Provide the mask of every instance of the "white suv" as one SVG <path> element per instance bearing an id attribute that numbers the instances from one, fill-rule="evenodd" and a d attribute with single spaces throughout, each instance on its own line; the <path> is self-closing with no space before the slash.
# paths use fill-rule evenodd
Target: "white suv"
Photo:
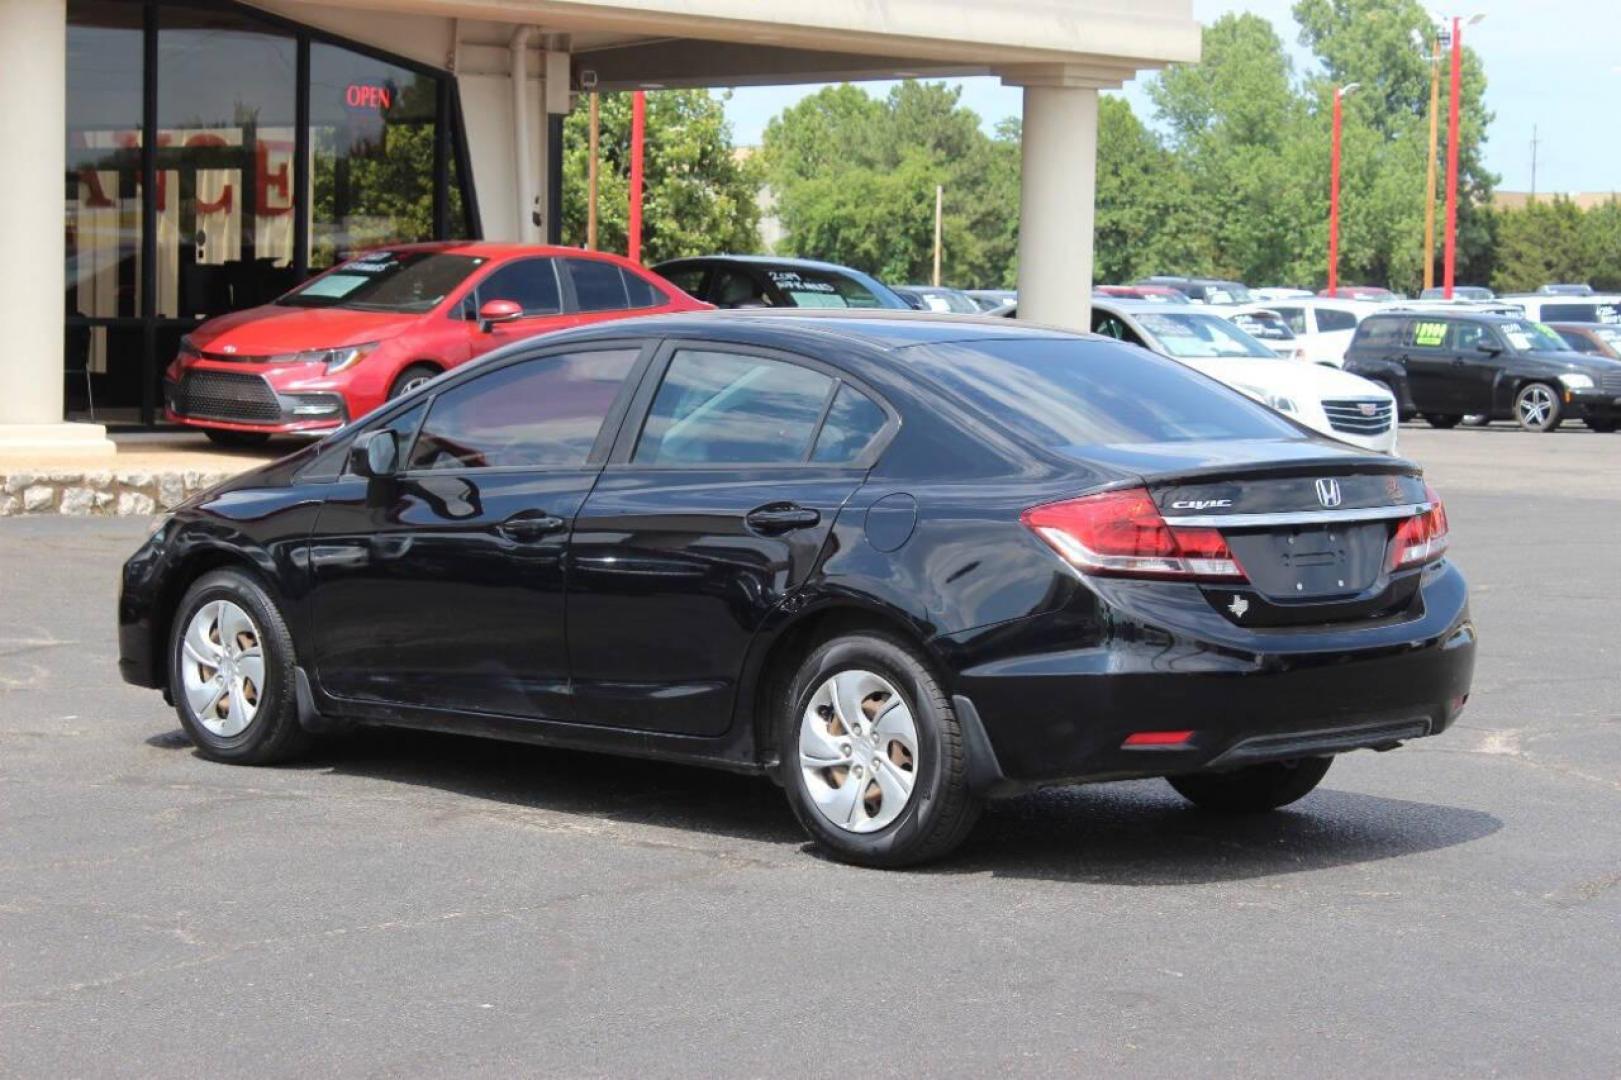
<path id="1" fill-rule="evenodd" d="M 1280 315 L 1294 333 L 1305 361 L 1339 368 L 1358 325 L 1366 316 L 1389 305 L 1377 302 L 1321 298 L 1303 298 L 1269 302 L 1264 307 Z"/>

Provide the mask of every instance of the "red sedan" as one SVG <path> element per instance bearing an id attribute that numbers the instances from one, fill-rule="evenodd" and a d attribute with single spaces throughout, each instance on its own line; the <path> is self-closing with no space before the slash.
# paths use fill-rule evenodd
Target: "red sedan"
<path id="1" fill-rule="evenodd" d="M 559 329 L 625 317 L 709 308 L 659 277 L 619 256 L 577 249 L 477 242 L 409 244 L 363 253 L 310 280 L 272 303 L 212 319 L 188 334 L 165 376 L 165 415 L 171 422 L 203 429 L 216 442 L 239 445 L 261 441 L 276 433 L 316 433 L 337 427 L 445 371 L 512 342 Z"/>

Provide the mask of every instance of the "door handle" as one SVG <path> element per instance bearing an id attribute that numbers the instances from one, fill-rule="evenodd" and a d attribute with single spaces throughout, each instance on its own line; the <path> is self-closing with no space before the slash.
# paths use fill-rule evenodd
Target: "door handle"
<path id="1" fill-rule="evenodd" d="M 566 523 L 562 518 L 542 513 L 522 513 L 512 516 L 497 526 L 497 532 L 516 542 L 534 542 L 566 528 Z"/>
<path id="2" fill-rule="evenodd" d="M 776 503 L 760 507 L 748 513 L 744 519 L 749 528 L 762 534 L 771 535 L 816 526 L 821 520 L 820 512 L 812 508 L 807 508 L 791 503 Z"/>

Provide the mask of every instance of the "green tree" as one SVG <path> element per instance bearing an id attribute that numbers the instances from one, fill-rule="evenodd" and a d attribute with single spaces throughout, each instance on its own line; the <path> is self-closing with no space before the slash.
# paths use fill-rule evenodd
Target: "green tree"
<path id="1" fill-rule="evenodd" d="M 1105 97 L 1100 100 L 1095 221 L 1095 278 L 1101 282 L 1124 282 L 1152 274 L 1212 264 L 1206 227 L 1195 210 L 1190 179 L 1181 162 L 1136 116 L 1123 98 Z"/>
<path id="2" fill-rule="evenodd" d="M 1588 217 L 1572 201 L 1560 195 L 1551 199 L 1535 201 L 1520 209 L 1502 211 L 1497 216 L 1497 264 L 1491 283 L 1498 292 L 1518 292 L 1533 291 L 1544 283 L 1588 280 L 1592 266 L 1587 245 Z"/>
<path id="3" fill-rule="evenodd" d="M 960 105 L 960 89 L 907 80 L 881 101 L 850 85 L 824 88 L 774 117 L 766 129 L 763 150 L 768 178 L 785 231 L 784 252 L 848 264 L 894 282 L 926 281 L 932 272 L 935 191 L 944 186 L 943 275 L 952 283 L 1001 286 L 1012 282 L 1017 239 L 1018 175 L 1018 128 L 1004 124 L 993 137 L 983 132 L 978 115 Z"/>
<path id="4" fill-rule="evenodd" d="M 648 93 L 645 126 L 642 258 L 650 264 L 673 258 L 724 251 L 751 251 L 759 246 L 761 172 L 757 162 L 733 148 L 731 128 L 724 115 L 724 101 L 703 90 L 668 90 Z M 598 224 L 598 248 L 622 253 L 627 250 L 632 97 L 628 92 L 601 95 Z M 588 230 L 589 110 L 582 104 L 565 119 L 563 237 L 566 244 L 584 245 Z"/>

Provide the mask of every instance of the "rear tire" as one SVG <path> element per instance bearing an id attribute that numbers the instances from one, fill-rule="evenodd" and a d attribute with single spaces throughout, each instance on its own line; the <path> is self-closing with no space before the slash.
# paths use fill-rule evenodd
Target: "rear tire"
<path id="1" fill-rule="evenodd" d="M 254 576 L 227 568 L 207 573 L 191 585 L 177 608 L 169 643 L 170 689 L 180 721 L 203 757 L 226 763 L 259 765 L 289 760 L 305 752 L 312 740 L 297 718 L 295 659 L 293 644 L 276 602 Z"/>
<path id="2" fill-rule="evenodd" d="M 393 400 L 418 388 L 442 372 L 437 366 L 426 363 L 415 363 L 405 368 L 396 378 L 389 392 L 388 400 Z"/>
<path id="3" fill-rule="evenodd" d="M 1323 778 L 1333 761 L 1332 756 L 1302 758 L 1251 766 L 1230 772 L 1193 774 L 1166 778 L 1169 784 L 1181 795 L 1202 809 L 1231 813 L 1255 813 L 1273 810 L 1297 801 L 1313 790 Z"/>
<path id="4" fill-rule="evenodd" d="M 863 866 L 893 868 L 918 864 L 946 855 L 964 840 L 979 816 L 981 804 L 968 787 L 968 752 L 953 707 L 920 655 L 895 640 L 871 634 L 854 634 L 827 641 L 805 658 L 779 705 L 780 776 L 796 818 L 821 848 L 839 860 Z"/>
<path id="5" fill-rule="evenodd" d="M 1443 414 L 1425 413 L 1424 418 L 1431 427 L 1438 429 L 1450 429 L 1457 426 L 1463 418 L 1461 414 Z"/>
<path id="6" fill-rule="evenodd" d="M 216 445 L 233 448 L 248 448 L 262 446 L 271 438 L 270 434 L 261 432 L 249 432 L 209 428 L 204 431 L 207 438 Z"/>
<path id="7" fill-rule="evenodd" d="M 1521 428 L 1529 432 L 1546 433 L 1556 430 L 1562 421 L 1562 407 L 1558 392 L 1548 384 L 1534 381 L 1522 387 L 1516 395 L 1514 407 L 1515 417 Z"/>

